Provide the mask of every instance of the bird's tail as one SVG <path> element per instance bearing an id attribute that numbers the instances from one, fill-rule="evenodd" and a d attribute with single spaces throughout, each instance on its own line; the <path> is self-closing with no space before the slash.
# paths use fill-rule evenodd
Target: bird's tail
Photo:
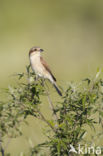
<path id="1" fill-rule="evenodd" d="M 57 87 L 56 83 L 53 83 L 53 85 L 59 95 L 62 96 L 62 94 L 58 87 Z"/>

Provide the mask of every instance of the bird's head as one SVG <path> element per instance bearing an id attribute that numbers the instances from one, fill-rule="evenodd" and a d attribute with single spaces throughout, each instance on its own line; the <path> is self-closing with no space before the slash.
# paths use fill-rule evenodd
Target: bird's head
<path id="1" fill-rule="evenodd" d="M 44 50 L 39 47 L 32 47 L 29 52 L 29 56 L 33 55 L 38 53 L 39 54 L 44 51 Z"/>

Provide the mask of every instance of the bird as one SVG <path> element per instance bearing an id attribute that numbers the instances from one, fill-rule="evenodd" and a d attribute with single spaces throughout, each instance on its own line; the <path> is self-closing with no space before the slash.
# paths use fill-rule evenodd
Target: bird
<path id="1" fill-rule="evenodd" d="M 29 58 L 31 67 L 33 71 L 33 73 L 34 71 L 36 75 L 42 78 L 47 79 L 51 82 L 54 87 L 59 95 L 62 96 L 62 94 L 56 83 L 56 79 L 54 75 L 53 75 L 51 70 L 50 69 L 48 65 L 41 55 L 41 54 L 44 50 L 39 47 L 32 47 L 29 51 Z"/>

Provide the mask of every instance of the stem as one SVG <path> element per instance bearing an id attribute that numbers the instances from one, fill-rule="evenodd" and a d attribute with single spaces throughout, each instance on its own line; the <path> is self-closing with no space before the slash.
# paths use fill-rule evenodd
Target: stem
<path id="1" fill-rule="evenodd" d="M 55 109 L 51 99 L 49 93 L 49 89 L 48 91 L 45 87 L 45 92 L 46 92 L 49 104 L 54 116 L 54 118 L 57 122 L 58 121 L 58 117 L 55 111 Z M 48 87 L 46 83 L 44 84 Z"/>
<path id="2" fill-rule="evenodd" d="M 9 138 L 7 143 L 4 148 L 5 152 L 6 150 L 7 149 L 9 144 L 10 144 L 11 140 L 11 138 Z"/>
<path id="3" fill-rule="evenodd" d="M 8 146 L 10 143 L 12 138 L 9 136 L 8 141 L 5 146 L 4 149 L 4 151 L 6 151 L 8 147 Z M 15 129 L 19 126 L 21 122 L 23 122 L 24 119 L 23 119 L 18 122 L 20 123 L 14 126 Z"/>
<path id="4" fill-rule="evenodd" d="M 2 146 L 2 144 L 1 133 L 0 134 L 0 151 L 2 155 L 3 156 L 4 156 L 4 150 Z"/>
<path id="5" fill-rule="evenodd" d="M 38 110 L 39 115 L 40 115 L 42 120 L 46 123 L 47 123 L 50 128 L 55 132 L 56 132 L 56 130 L 46 119 L 42 113 Z"/>
<path id="6" fill-rule="evenodd" d="M 66 126 L 66 130 L 68 130 L 68 121 L 66 120 L 65 122 Z M 67 113 L 65 105 L 64 108 L 64 113 L 66 116 Z"/>

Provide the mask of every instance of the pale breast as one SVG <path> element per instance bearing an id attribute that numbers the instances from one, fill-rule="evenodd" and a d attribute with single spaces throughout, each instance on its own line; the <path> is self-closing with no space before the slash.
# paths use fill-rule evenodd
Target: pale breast
<path id="1" fill-rule="evenodd" d="M 43 77 L 50 80 L 52 83 L 54 81 L 51 75 L 45 68 L 41 62 L 40 59 L 40 55 L 39 54 L 35 54 L 30 57 L 30 61 L 32 69 L 35 73 L 41 77 Z"/>
<path id="2" fill-rule="evenodd" d="M 30 60 L 32 69 L 37 75 L 42 76 L 43 76 L 44 70 L 45 70 L 43 66 L 40 61 L 40 57 L 36 55 L 35 55 L 31 57 L 30 56 Z"/>

